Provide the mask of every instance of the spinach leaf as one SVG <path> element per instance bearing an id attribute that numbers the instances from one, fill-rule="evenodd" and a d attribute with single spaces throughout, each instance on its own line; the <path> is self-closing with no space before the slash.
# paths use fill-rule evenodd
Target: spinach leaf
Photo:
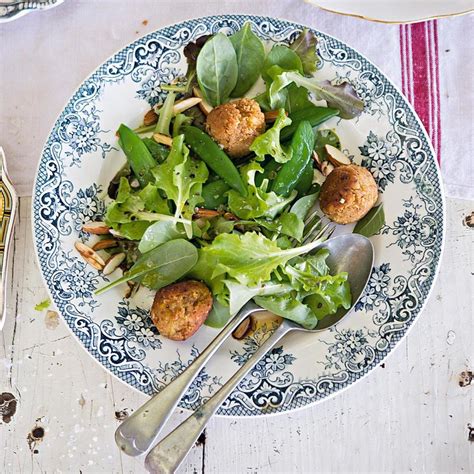
<path id="1" fill-rule="evenodd" d="M 304 88 L 313 93 L 317 100 L 326 100 L 328 107 L 339 109 L 341 118 L 350 119 L 358 116 L 363 112 L 364 106 L 363 101 L 359 99 L 352 85 L 346 82 L 339 85 L 333 85 L 328 81 L 318 82 L 312 78 L 307 78 L 296 71 L 283 71 L 277 66 L 273 66 L 268 72 L 274 79 L 269 88 L 269 99 L 272 106 L 274 102 L 279 102 L 281 91 L 286 88 L 289 84 L 293 83 Z"/>
<path id="2" fill-rule="evenodd" d="M 186 235 L 180 224 L 172 221 L 157 221 L 147 228 L 140 241 L 138 248 L 141 253 L 145 253 L 166 242 L 172 240 L 179 238 L 184 238 Z"/>
<path id="3" fill-rule="evenodd" d="M 267 56 L 264 63 L 262 77 L 266 82 L 270 82 L 274 79 L 268 71 L 274 66 L 278 66 L 285 71 L 292 71 L 294 70 L 303 73 L 303 66 L 300 58 L 297 53 L 285 45 L 274 45 Z"/>
<path id="4" fill-rule="evenodd" d="M 165 286 L 174 282 L 186 274 L 198 262 L 198 253 L 196 248 L 189 242 L 183 239 L 176 239 L 165 243 L 146 253 L 139 258 L 129 271 L 128 271 L 120 278 L 100 289 L 95 292 L 97 296 L 120 284 L 132 280 L 139 282 L 150 289 L 157 290 Z"/>
<path id="5" fill-rule="evenodd" d="M 296 215 L 300 220 L 304 221 L 310 210 L 315 204 L 319 195 L 319 188 L 317 192 L 304 196 L 299 199 L 294 203 L 290 209 L 290 212 Z"/>
<path id="6" fill-rule="evenodd" d="M 290 48 L 297 53 L 301 60 L 304 74 L 309 75 L 315 72 L 317 68 L 317 63 L 318 59 L 317 54 L 317 39 L 313 32 L 306 28 L 305 27 L 298 37 L 290 44 Z"/>
<path id="7" fill-rule="evenodd" d="M 373 207 L 362 219 L 358 221 L 353 231 L 355 233 L 360 234 L 366 237 L 370 237 L 377 234 L 382 228 L 385 224 L 385 217 L 384 213 L 383 204 Z"/>
<path id="8" fill-rule="evenodd" d="M 237 59 L 238 69 L 238 77 L 236 86 L 231 93 L 231 97 L 241 97 L 248 91 L 257 80 L 261 73 L 265 58 L 265 50 L 262 41 L 253 33 L 249 22 L 246 22 L 242 28 L 229 38 L 235 50 Z"/>
<path id="9" fill-rule="evenodd" d="M 198 55 L 196 67 L 198 83 L 206 99 L 213 107 L 221 104 L 227 100 L 237 84 L 238 74 L 238 68 L 237 57 L 233 46 L 228 37 L 221 33 L 218 33 L 206 42 Z"/>
<path id="10" fill-rule="evenodd" d="M 277 118 L 272 127 L 254 140 L 249 149 L 255 153 L 260 160 L 264 159 L 266 155 L 270 155 L 279 163 L 285 163 L 291 159 L 291 151 L 284 148 L 280 142 L 280 133 L 283 128 L 291 124 L 291 119 L 286 116 L 284 109 L 280 109 Z"/>
<path id="11" fill-rule="evenodd" d="M 186 74 L 186 92 L 190 90 L 196 83 L 196 63 L 199 53 L 206 42 L 206 41 L 212 37 L 212 35 L 204 35 L 199 37 L 193 42 L 188 43 L 183 49 L 183 53 L 186 58 L 188 66 Z"/>

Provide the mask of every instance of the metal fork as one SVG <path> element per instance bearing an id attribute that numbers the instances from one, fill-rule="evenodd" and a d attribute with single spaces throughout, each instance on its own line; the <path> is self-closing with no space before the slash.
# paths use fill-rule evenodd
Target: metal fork
<path id="1" fill-rule="evenodd" d="M 218 349 L 227 338 L 244 320 L 253 313 L 266 310 L 249 301 L 227 324 L 187 369 L 126 419 L 116 430 L 115 439 L 119 448 L 128 455 L 137 456 L 146 452 L 151 446 L 180 400 L 192 382 L 202 369 L 210 358 Z M 312 212 L 305 221 L 305 228 L 302 241 L 306 243 L 318 240 L 324 241 L 331 235 L 335 227 L 327 224 L 321 228 L 320 219 L 315 220 L 316 212 Z"/>

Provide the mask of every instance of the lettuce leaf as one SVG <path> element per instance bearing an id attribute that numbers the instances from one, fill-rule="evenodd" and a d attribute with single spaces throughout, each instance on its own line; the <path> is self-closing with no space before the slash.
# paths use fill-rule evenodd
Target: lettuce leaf
<path id="1" fill-rule="evenodd" d="M 203 248 L 200 252 L 204 260 L 213 259 L 213 266 L 212 279 L 226 273 L 243 285 L 252 286 L 271 280 L 272 273 L 279 267 L 285 264 L 294 257 L 310 251 L 320 243 L 316 241 L 306 245 L 282 250 L 274 241 L 254 232 L 247 232 L 243 234 L 221 234 L 208 246 Z"/>
<path id="2" fill-rule="evenodd" d="M 317 100 L 326 100 L 328 107 L 339 109 L 341 118 L 347 119 L 351 119 L 360 115 L 364 109 L 364 102 L 360 100 L 351 84 L 347 82 L 337 85 L 333 85 L 328 81 L 323 81 L 319 82 L 312 78 L 306 78 L 297 71 L 284 71 L 277 66 L 273 66 L 269 71 L 274 79 L 269 88 L 268 92 L 270 104 L 273 108 L 274 104 L 279 103 L 281 91 L 293 83 L 312 92 Z"/>
<path id="3" fill-rule="evenodd" d="M 228 205 L 231 212 L 241 219 L 252 219 L 262 217 L 273 219 L 296 197 L 297 192 L 293 191 L 288 197 L 280 196 L 273 192 L 267 192 L 268 184 L 268 180 L 264 180 L 260 186 L 257 186 L 255 182 L 255 176 L 257 172 L 263 173 L 263 169 L 257 162 L 253 161 L 241 168 L 241 173 L 244 180 L 247 184 L 247 196 L 243 196 L 235 190 L 228 191 Z"/>
<path id="4" fill-rule="evenodd" d="M 300 301 L 297 297 L 296 292 L 288 292 L 287 294 L 276 296 L 258 296 L 253 299 L 260 306 L 275 314 L 295 322 L 306 329 L 314 329 L 317 325 L 318 320 L 311 308 Z"/>
<path id="5" fill-rule="evenodd" d="M 316 71 L 318 59 L 317 52 L 317 39 L 313 32 L 306 28 L 305 27 L 298 37 L 290 44 L 290 48 L 298 55 L 302 64 L 304 75 L 310 75 Z"/>
<path id="6" fill-rule="evenodd" d="M 150 183 L 142 189 L 134 192 L 131 188 L 127 178 L 121 176 L 116 199 L 107 206 L 105 220 L 108 225 L 118 232 L 124 237 L 131 240 L 140 240 L 146 230 L 158 216 L 169 214 L 169 208 L 166 200 L 160 196 L 157 186 Z M 153 218 L 148 217 L 144 219 L 144 216 L 153 216 Z"/>
<path id="7" fill-rule="evenodd" d="M 291 119 L 287 117 L 283 108 L 279 109 L 279 110 L 278 116 L 273 126 L 264 133 L 255 139 L 249 149 L 255 153 L 260 160 L 264 159 L 266 155 L 270 155 L 279 163 L 285 163 L 291 159 L 291 150 L 284 148 L 280 142 L 280 130 L 291 124 Z"/>
<path id="8" fill-rule="evenodd" d="M 168 157 L 165 162 L 153 169 L 152 173 L 155 178 L 157 186 L 165 192 L 168 198 L 174 201 L 175 205 L 175 213 L 174 215 L 176 222 L 181 218 L 190 219 L 194 211 L 195 206 L 202 201 L 201 193 L 202 189 L 202 184 L 208 179 L 208 170 L 204 162 L 199 160 L 195 160 L 189 157 L 189 151 L 184 142 L 184 135 L 179 135 L 173 138 L 171 150 Z M 192 237 L 192 228 L 190 223 L 185 223 L 185 229 L 189 239 Z"/>

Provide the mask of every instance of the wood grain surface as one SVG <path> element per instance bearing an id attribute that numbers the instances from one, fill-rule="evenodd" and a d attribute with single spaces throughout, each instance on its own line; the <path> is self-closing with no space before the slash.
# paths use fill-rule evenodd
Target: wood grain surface
<path id="1" fill-rule="evenodd" d="M 473 202 L 448 199 L 448 232 L 440 274 L 425 310 L 409 334 L 387 361 L 354 386 L 333 398 L 315 406 L 292 413 L 261 418 L 243 419 L 217 418 L 212 421 L 183 465 L 181 472 L 198 473 L 355 472 L 472 472 L 474 468 L 474 433 L 472 372 L 473 368 L 473 251 L 474 229 L 469 218 L 473 210 Z M 47 297 L 33 251 L 30 218 L 31 198 L 21 198 L 20 221 L 17 227 L 9 316 L 4 330 L 0 335 L 0 418 L 0 473 L 78 472 L 87 473 L 144 473 L 143 460 L 123 456 L 115 446 L 113 434 L 120 420 L 145 401 L 145 397 L 111 376 L 87 354 L 51 307 L 37 312 L 34 307 Z M 168 430 L 185 418 L 186 413 L 178 412 L 172 418 Z"/>

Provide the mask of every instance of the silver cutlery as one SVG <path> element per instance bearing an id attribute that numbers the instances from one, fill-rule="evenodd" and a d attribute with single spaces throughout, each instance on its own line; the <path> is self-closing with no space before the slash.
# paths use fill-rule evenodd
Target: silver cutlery
<path id="1" fill-rule="evenodd" d="M 115 435 L 116 443 L 120 449 L 128 455 L 135 456 L 143 454 L 150 448 L 173 411 L 192 382 L 208 361 L 231 333 L 240 325 L 242 321 L 253 313 L 265 310 L 252 303 L 247 303 L 228 323 L 187 369 L 131 415 L 117 428 Z M 317 240 L 328 239 L 332 234 L 335 227 L 328 224 L 322 227 L 318 212 L 314 211 L 306 218 L 302 245 Z"/>
<path id="2" fill-rule="evenodd" d="M 243 366 L 203 405 L 155 446 L 146 457 L 145 466 L 150 473 L 174 473 L 196 441 L 210 419 L 239 383 L 261 358 L 282 338 L 291 331 L 296 331 L 317 334 L 333 326 L 349 313 L 360 297 L 368 281 L 373 267 L 374 257 L 374 251 L 371 242 L 365 237 L 355 234 L 348 234 L 336 237 L 325 242 L 315 249 L 326 248 L 331 252 L 327 262 L 332 273 L 347 272 L 352 293 L 353 305 L 349 310 L 341 310 L 334 314 L 323 319 L 315 330 L 307 330 L 286 319 L 257 350 Z M 247 306 L 246 311 L 251 312 L 259 308 Z M 176 392 L 167 394 L 169 398 L 179 396 Z"/>
<path id="3" fill-rule="evenodd" d="M 8 288 L 9 268 L 12 256 L 13 231 L 17 213 L 18 203 L 18 197 L 8 174 L 5 154 L 2 147 L 0 147 L 0 331 L 3 327 L 6 319 L 6 304 Z"/>

